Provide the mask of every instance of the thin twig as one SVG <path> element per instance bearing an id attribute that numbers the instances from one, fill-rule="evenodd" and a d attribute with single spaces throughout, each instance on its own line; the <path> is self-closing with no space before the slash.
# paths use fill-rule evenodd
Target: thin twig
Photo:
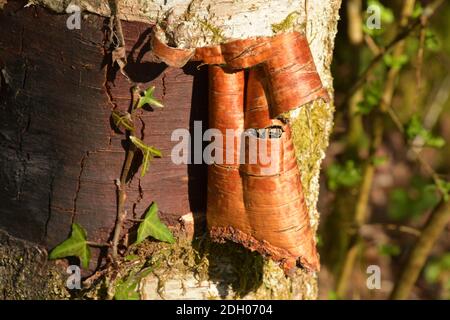
<path id="1" fill-rule="evenodd" d="M 399 300 L 408 298 L 409 295 L 428 257 L 433 246 L 445 228 L 450 218 L 450 202 L 446 202 L 442 200 L 433 211 L 429 219 L 408 258 L 406 263 L 400 273 L 399 279 L 396 284 L 391 294 L 391 299 Z"/>
<path id="2" fill-rule="evenodd" d="M 361 232 L 358 232 L 362 235 L 368 233 L 365 231 L 369 228 L 374 227 L 380 227 L 385 230 L 388 231 L 392 231 L 404 233 L 412 235 L 417 237 L 421 235 L 421 231 L 415 228 L 409 226 L 403 225 L 393 224 L 387 223 L 389 224 L 379 223 L 374 223 L 372 224 L 366 224 L 362 225 L 359 231 Z"/>
<path id="3" fill-rule="evenodd" d="M 111 11 L 109 27 L 110 29 L 110 44 L 114 45 L 115 48 L 122 47 L 126 46 L 125 45 L 124 37 L 121 22 L 119 17 L 120 11 L 120 7 L 119 0 L 110 0 L 108 1 L 110 8 Z M 117 43 L 115 43 L 114 38 L 114 36 L 117 40 Z"/>
<path id="4" fill-rule="evenodd" d="M 134 131 L 127 131 L 127 138 L 128 144 L 125 161 L 122 170 L 120 178 L 116 181 L 117 191 L 117 217 L 114 232 L 112 243 L 112 253 L 113 259 L 116 259 L 118 255 L 118 246 L 124 221 L 126 220 L 127 213 L 125 209 L 125 204 L 127 195 L 126 190 L 127 178 L 129 174 L 136 150 L 135 145 L 130 141 L 129 137 Z M 132 101 L 130 113 L 132 118 L 132 123 L 135 123 L 134 119 L 134 113 L 135 107 L 139 100 L 139 96 L 138 91 L 133 88 L 132 91 Z"/>
<path id="5" fill-rule="evenodd" d="M 108 243 L 101 243 L 89 241 L 87 241 L 86 244 L 92 247 L 98 247 L 100 248 L 105 247 L 109 247 L 112 245 Z"/>

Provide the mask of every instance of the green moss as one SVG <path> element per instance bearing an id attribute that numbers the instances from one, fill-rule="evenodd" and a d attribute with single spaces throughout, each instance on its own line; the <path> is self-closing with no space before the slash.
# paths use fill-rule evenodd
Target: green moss
<path id="1" fill-rule="evenodd" d="M 224 42 L 224 37 L 221 29 L 215 26 L 214 26 L 207 21 L 205 20 L 199 20 L 199 22 L 204 32 L 209 33 L 210 33 L 212 37 L 211 38 L 212 43 L 216 44 Z"/>
<path id="2" fill-rule="evenodd" d="M 38 300 L 55 299 L 64 299 L 71 296 L 65 286 L 65 274 L 63 269 L 53 262 L 48 262 L 46 254 L 44 250 L 31 243 L 14 238 L 5 233 L 0 230 L 0 300 L 15 300 L 34 299 Z"/>
<path id="3" fill-rule="evenodd" d="M 332 126 L 332 121 L 334 110 L 334 106 L 319 99 L 296 110 L 291 111 L 289 115 L 285 115 L 289 120 L 291 125 L 294 145 L 296 150 L 297 160 L 301 174 L 302 184 L 307 204 L 310 212 L 314 212 L 319 190 L 318 180 L 321 163 L 324 156 L 324 151 L 328 145 L 328 141 Z M 313 225 L 317 227 L 317 221 L 313 221 Z M 317 220 L 317 216 L 312 218 Z"/>
<path id="4" fill-rule="evenodd" d="M 146 241 L 132 249 L 129 253 L 140 257 L 136 260 L 119 262 L 117 269 L 109 271 L 80 298 L 97 299 L 105 299 L 113 295 L 112 290 L 118 283 L 122 283 L 132 275 L 144 269 L 151 269 L 152 273 L 148 277 L 156 286 L 152 295 L 156 297 L 156 291 L 161 298 L 167 298 L 165 290 L 172 283 L 180 283 L 182 292 L 180 298 L 187 290 L 185 283 L 189 282 L 192 287 L 192 278 L 199 284 L 205 282 L 220 289 L 218 295 L 211 294 L 205 298 L 212 299 L 269 299 L 316 298 L 317 290 L 314 276 L 300 269 L 290 276 L 286 276 L 278 264 L 269 259 L 265 259 L 257 253 L 248 251 L 240 245 L 229 242 L 222 244 L 212 242 L 208 237 L 204 236 L 191 242 L 185 239 L 179 239 L 177 243 L 172 245 L 158 242 Z M 146 279 L 141 284 L 145 285 Z"/>
<path id="5" fill-rule="evenodd" d="M 299 16 L 300 16 L 300 12 L 296 11 L 294 11 L 287 15 L 285 19 L 279 23 L 273 24 L 271 25 L 273 33 L 276 34 L 288 31 L 294 27 Z"/>

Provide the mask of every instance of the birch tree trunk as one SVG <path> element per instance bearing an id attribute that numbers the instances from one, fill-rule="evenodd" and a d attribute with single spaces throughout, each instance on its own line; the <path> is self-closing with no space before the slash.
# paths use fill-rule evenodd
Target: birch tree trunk
<path id="1" fill-rule="evenodd" d="M 163 29 L 166 41 L 175 47 L 190 48 L 211 45 L 234 39 L 243 39 L 256 36 L 272 36 L 277 28 L 283 31 L 295 30 L 303 32 L 307 35 L 318 72 L 331 97 L 333 90 L 330 68 L 341 0 L 244 0 L 236 1 L 218 0 L 118 0 L 118 11 L 112 10 L 115 1 L 85 0 L 31 0 L 32 4 L 46 7 L 57 13 L 62 13 L 76 5 L 86 12 L 106 17 L 116 14 L 130 25 L 157 24 Z M 223 246 L 212 244 L 203 247 L 202 258 L 196 259 L 198 253 L 189 240 L 189 233 L 186 241 L 182 241 L 168 253 L 161 255 L 163 263 L 161 267 L 141 281 L 141 296 L 146 299 L 176 299 L 181 298 L 194 299 L 217 298 L 273 299 L 315 299 L 317 295 L 317 274 L 300 269 L 287 277 L 277 264 L 232 244 Z M 332 127 L 334 104 L 317 101 L 291 111 L 290 116 L 297 156 L 312 228 L 316 231 L 319 221 L 317 207 L 320 166 Z M 163 80 L 164 90 L 171 91 L 170 86 L 178 86 L 175 77 Z M 186 231 L 193 228 L 191 215 L 184 215 L 182 219 Z M 81 159 L 81 170 L 93 171 L 86 162 L 90 154 Z M 134 47 L 135 43 L 129 43 L 133 36 L 126 36 L 127 46 Z M 170 217 L 163 214 L 163 219 L 170 222 Z M 151 135 L 151 129 L 146 128 L 146 135 Z M 72 208 L 75 214 L 80 205 Z M 116 160 L 115 167 L 120 166 L 121 162 Z M 79 178 L 87 173 L 80 171 Z M 159 251 L 164 251 L 164 247 L 157 247 Z M 44 242 L 54 244 L 56 240 Z M 78 183 L 79 190 L 84 186 Z M 156 258 L 159 254 L 153 251 Z"/>

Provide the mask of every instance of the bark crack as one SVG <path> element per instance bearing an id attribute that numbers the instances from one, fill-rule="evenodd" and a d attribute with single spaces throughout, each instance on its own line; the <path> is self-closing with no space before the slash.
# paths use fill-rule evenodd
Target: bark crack
<path id="1" fill-rule="evenodd" d="M 72 224 L 74 223 L 77 212 L 77 204 L 79 193 L 81 189 L 81 181 L 85 166 L 85 162 L 86 160 L 89 156 L 89 151 L 87 151 L 83 156 L 80 162 L 80 169 L 79 174 L 77 180 L 77 185 L 74 197 L 73 198 L 73 205 L 71 222 Z"/>
<path id="2" fill-rule="evenodd" d="M 44 228 L 44 232 L 43 236 L 41 240 L 43 242 L 47 237 L 48 233 L 48 229 L 49 223 L 52 217 L 53 210 L 52 203 L 53 192 L 54 186 L 55 174 L 52 174 L 49 185 L 48 202 L 48 215 Z"/>
<path id="3" fill-rule="evenodd" d="M 163 104 L 164 104 L 166 94 L 167 90 L 166 81 L 167 74 L 165 71 L 162 76 L 162 86 L 163 90 L 161 99 Z"/>

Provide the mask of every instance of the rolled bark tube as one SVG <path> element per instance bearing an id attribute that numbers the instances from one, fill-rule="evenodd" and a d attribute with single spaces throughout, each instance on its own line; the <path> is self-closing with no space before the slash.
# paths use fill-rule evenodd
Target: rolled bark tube
<path id="1" fill-rule="evenodd" d="M 250 129 L 248 128 L 259 129 L 268 127 L 273 124 L 273 120 L 270 119 L 268 101 L 266 95 L 267 80 L 264 71 L 259 65 L 250 69 L 247 85 L 246 94 L 245 117 L 245 129 Z"/>
<path id="2" fill-rule="evenodd" d="M 268 80 L 271 105 L 270 114 L 272 118 L 277 117 L 281 114 L 301 106 L 314 100 L 320 98 L 327 100 L 329 99 L 328 93 L 323 86 L 319 75 L 316 69 L 306 36 L 297 32 L 283 34 L 273 38 L 272 43 L 273 50 L 271 57 L 263 64 Z"/>
<path id="3" fill-rule="evenodd" d="M 209 68 L 209 122 L 210 128 L 218 129 L 222 133 L 223 139 L 222 143 L 223 147 L 222 160 L 224 158 L 223 165 L 239 167 L 241 141 L 240 136 L 244 129 L 244 96 L 245 76 L 243 71 L 233 71 L 225 69 L 219 66 L 211 66 Z"/>
<path id="4" fill-rule="evenodd" d="M 277 260 L 283 261 L 287 268 L 293 266 L 298 259 L 302 265 L 311 270 L 318 270 L 319 262 L 312 231 L 309 222 L 309 215 L 305 202 L 293 143 L 289 126 L 276 119 L 271 119 L 269 112 L 269 102 L 266 97 L 267 85 L 265 75 L 261 67 L 254 67 L 250 71 L 247 87 L 245 118 L 245 129 L 257 129 L 258 134 L 262 130 L 271 131 L 274 127 L 282 133 L 273 138 L 267 133 L 262 137 L 250 136 L 245 138 L 245 147 L 246 161 L 240 168 L 243 184 L 244 205 L 252 232 L 251 237 L 257 240 L 252 242 L 252 246 L 257 250 L 268 255 Z M 249 162 L 249 155 L 256 153 L 258 157 L 256 162 Z M 263 163 L 261 156 L 265 158 Z"/>
<path id="5" fill-rule="evenodd" d="M 207 222 L 208 230 L 213 230 L 216 228 L 234 228 L 248 234 L 253 234 L 250 226 L 243 201 L 243 195 L 242 182 L 238 168 L 234 167 L 227 167 L 220 165 L 213 164 L 208 166 L 208 181 L 207 188 L 208 192 L 207 199 Z M 222 241 L 226 239 L 215 239 Z"/>
<path id="6" fill-rule="evenodd" d="M 268 144 L 268 150 L 278 144 L 278 147 L 270 151 L 272 165 L 244 164 L 240 168 L 243 184 L 243 190 L 245 209 L 254 238 L 259 241 L 265 241 L 271 245 L 264 249 L 276 260 L 283 260 L 290 261 L 289 266 L 294 261 L 299 260 L 304 267 L 315 271 L 319 270 L 319 262 L 312 231 L 309 221 L 309 215 L 304 199 L 300 177 L 289 127 L 285 125 L 280 139 L 257 139 Z M 274 247 L 281 249 L 285 256 L 279 256 L 279 250 L 270 250 Z M 246 152 L 249 152 L 248 145 L 246 140 Z"/>
<path id="7" fill-rule="evenodd" d="M 251 233 L 243 202 L 242 182 L 239 171 L 240 139 L 240 135 L 233 136 L 231 145 L 228 143 L 225 135 L 227 128 L 237 132 L 242 132 L 244 127 L 244 71 L 233 72 L 218 66 L 209 66 L 209 123 L 211 128 L 219 129 L 223 136 L 223 159 L 226 159 L 227 150 L 233 152 L 234 156 L 231 162 L 223 165 L 215 164 L 209 165 L 208 170 L 207 221 L 209 230 L 219 227 L 232 227 L 247 233 Z"/>

